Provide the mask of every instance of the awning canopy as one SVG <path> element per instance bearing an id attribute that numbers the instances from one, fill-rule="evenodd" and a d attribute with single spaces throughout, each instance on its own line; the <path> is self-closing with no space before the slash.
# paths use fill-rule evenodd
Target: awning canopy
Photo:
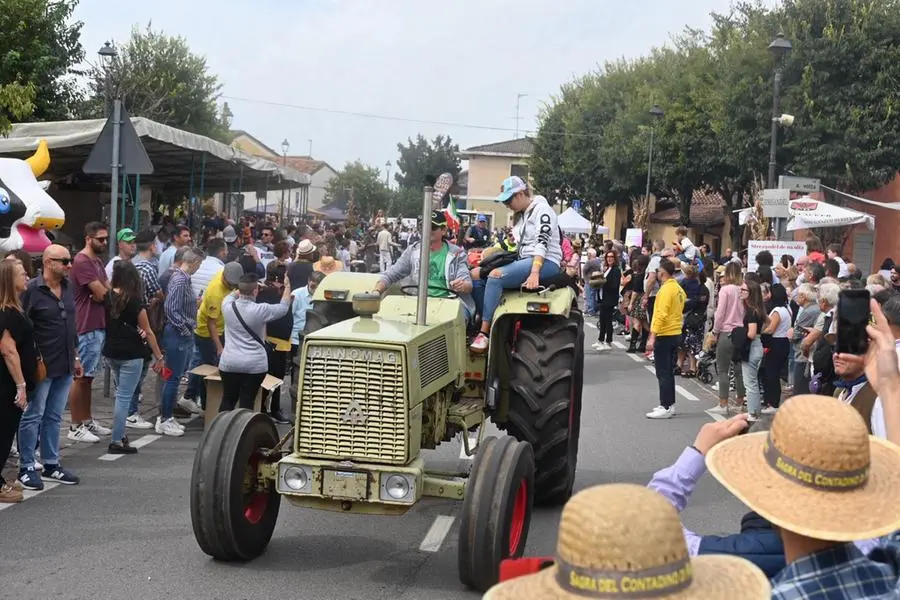
<path id="1" fill-rule="evenodd" d="M 256 156 L 206 137 L 181 130 L 141 117 L 133 117 L 131 121 L 142 141 L 154 166 L 154 174 L 141 176 L 141 183 L 168 192 L 189 192 L 192 180 L 194 193 L 200 193 L 202 177 L 204 193 L 263 189 L 279 189 L 310 185 L 310 175 Z M 57 179 L 77 175 L 78 179 L 102 181 L 108 177 L 83 174 L 81 170 L 106 121 L 102 119 L 16 124 L 6 137 L 0 137 L 0 156 L 24 158 L 33 153 L 41 139 L 47 140 L 50 151 L 51 162 L 48 174 Z"/>
<path id="2" fill-rule="evenodd" d="M 578 213 L 574 208 L 570 207 L 563 212 L 558 218 L 558 226 L 566 233 L 570 233 L 587 234 L 591 233 L 592 225 L 590 221 Z M 605 234 L 608 233 L 608 229 L 601 226 L 597 226 L 597 233 Z"/>
<path id="3" fill-rule="evenodd" d="M 813 198 L 808 195 L 791 201 L 788 206 L 789 214 L 793 217 L 786 227 L 788 231 L 817 228 L 838 227 L 860 224 L 865 224 L 869 230 L 874 230 L 875 222 L 874 216 L 851 209 L 829 204 Z"/>

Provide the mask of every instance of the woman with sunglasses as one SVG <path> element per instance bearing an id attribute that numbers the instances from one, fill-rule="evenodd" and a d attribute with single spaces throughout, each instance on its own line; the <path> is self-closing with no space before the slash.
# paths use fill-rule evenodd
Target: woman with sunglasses
<path id="1" fill-rule="evenodd" d="M 741 284 L 740 291 L 741 299 L 745 310 L 744 327 L 746 334 L 746 340 L 741 350 L 741 365 L 742 377 L 746 391 L 747 409 L 751 421 L 757 420 L 761 413 L 761 393 L 759 373 L 764 354 L 764 350 L 762 342 L 762 334 L 767 320 L 761 288 L 760 284 L 750 280 L 746 280 Z"/>
<path id="2" fill-rule="evenodd" d="M 594 349 L 599 351 L 612 349 L 614 311 L 620 299 L 621 272 L 618 263 L 618 254 L 614 249 L 606 252 L 603 265 L 603 285 L 597 290 L 590 289 L 588 293 L 597 292 L 599 310 L 598 329 L 599 333 L 598 340 L 594 345 Z"/>
<path id="3" fill-rule="evenodd" d="M 500 202 L 515 213 L 513 226 L 514 236 L 518 243 L 518 260 L 506 266 L 494 269 L 488 277 L 485 286 L 481 328 L 470 347 L 472 352 L 480 354 L 487 350 L 493 314 L 499 304 L 503 290 L 524 288 L 530 290 L 537 290 L 541 280 L 559 275 L 562 258 L 560 232 L 556 214 L 543 196 L 532 196 L 531 189 L 520 177 L 513 176 L 504 180 L 496 202 Z"/>

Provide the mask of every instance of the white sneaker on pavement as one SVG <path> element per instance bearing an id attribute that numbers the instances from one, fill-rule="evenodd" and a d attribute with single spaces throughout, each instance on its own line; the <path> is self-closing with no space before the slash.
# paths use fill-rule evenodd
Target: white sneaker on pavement
<path id="1" fill-rule="evenodd" d="M 594 342 L 591 347 L 596 351 L 600 352 L 604 350 L 604 345 L 600 342 Z"/>
<path id="2" fill-rule="evenodd" d="M 646 414 L 646 417 L 652 419 L 668 419 L 674 416 L 675 412 L 674 405 L 668 409 L 660 405 L 651 411 Z"/>
<path id="3" fill-rule="evenodd" d="M 168 436 L 179 437 L 184 435 L 184 431 L 176 424 L 172 418 L 162 421 L 159 416 L 157 418 L 155 428 L 156 433 Z"/>
<path id="4" fill-rule="evenodd" d="M 728 414 L 728 406 L 717 405 L 716 406 L 707 410 L 706 412 L 711 414 L 726 415 Z"/>
<path id="5" fill-rule="evenodd" d="M 70 426 L 67 435 L 67 439 L 78 442 L 96 443 L 100 441 L 100 438 L 91 432 L 84 424 L 81 424 L 76 427 Z"/>
<path id="6" fill-rule="evenodd" d="M 772 415 L 776 414 L 777 410 L 777 408 L 769 406 L 767 406 L 761 410 L 761 413 L 767 415 Z"/>
<path id="7" fill-rule="evenodd" d="M 111 435 L 111 429 L 101 425 L 93 419 L 92 420 L 84 424 L 90 432 L 97 436 L 107 436 Z"/>
<path id="8" fill-rule="evenodd" d="M 189 399 L 182 396 L 177 402 L 177 406 L 184 410 L 193 414 L 200 414 L 203 412 L 202 409 L 193 399 Z"/>
<path id="9" fill-rule="evenodd" d="M 134 429 L 145 430 L 153 428 L 153 424 L 145 420 L 138 412 L 133 415 L 131 415 L 126 418 L 126 427 Z"/>

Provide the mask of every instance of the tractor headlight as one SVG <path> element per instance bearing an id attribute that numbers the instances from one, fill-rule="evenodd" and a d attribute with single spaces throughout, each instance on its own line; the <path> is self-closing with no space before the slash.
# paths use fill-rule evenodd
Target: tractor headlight
<path id="1" fill-rule="evenodd" d="M 407 502 L 412 503 L 414 500 L 415 483 L 410 476 L 403 474 L 385 474 L 382 478 L 381 493 L 380 495 L 382 500 Z"/>
<path id="2" fill-rule="evenodd" d="M 281 476 L 281 481 L 285 489 L 292 492 L 303 492 L 307 493 L 311 492 L 311 474 L 306 467 L 295 465 L 290 465 L 283 469 Z"/>

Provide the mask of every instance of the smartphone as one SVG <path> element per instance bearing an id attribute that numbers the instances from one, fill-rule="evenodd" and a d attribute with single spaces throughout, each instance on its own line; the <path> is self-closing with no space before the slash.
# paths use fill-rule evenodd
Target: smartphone
<path id="1" fill-rule="evenodd" d="M 839 295 L 835 318 L 837 319 L 835 352 L 857 355 L 864 355 L 868 350 L 868 336 L 866 330 L 871 318 L 870 305 L 870 294 L 868 290 L 863 289 L 859 290 L 842 290 Z"/>

